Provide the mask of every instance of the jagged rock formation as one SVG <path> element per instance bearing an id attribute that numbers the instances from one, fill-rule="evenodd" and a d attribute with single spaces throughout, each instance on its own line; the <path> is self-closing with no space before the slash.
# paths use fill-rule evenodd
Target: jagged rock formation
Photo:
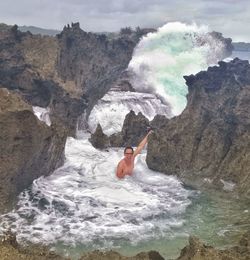
<path id="1" fill-rule="evenodd" d="M 91 134 L 91 138 L 89 140 L 94 147 L 98 149 L 103 149 L 109 147 L 109 141 L 108 136 L 104 134 L 102 128 L 100 124 L 98 124 L 96 130 L 94 134 Z"/>
<path id="2" fill-rule="evenodd" d="M 90 141 L 94 147 L 100 149 L 104 149 L 110 147 L 118 147 L 133 146 L 137 146 L 142 140 L 146 135 L 150 129 L 155 130 L 163 128 L 167 123 L 169 119 L 162 115 L 156 115 L 151 122 L 140 112 L 136 115 L 134 111 L 131 110 L 126 116 L 123 124 L 122 131 L 114 134 L 108 137 L 108 136 L 104 134 L 101 126 L 99 123 L 95 131 L 91 136 Z"/>
<path id="3" fill-rule="evenodd" d="M 119 133 L 114 134 L 109 137 L 110 141 L 110 145 L 114 147 L 136 146 L 138 145 L 140 141 L 144 138 L 147 133 L 149 126 L 150 126 L 149 121 L 140 111 L 137 116 L 134 111 L 131 110 L 126 116 L 123 124 L 122 131 Z"/>
<path id="4" fill-rule="evenodd" d="M 32 247 L 26 248 L 22 247 L 17 243 L 16 238 L 13 234 L 5 234 L 5 235 L 0 241 L 0 259 L 3 260 L 34 260 L 51 260 L 49 259 L 58 260 L 69 260 L 69 258 L 66 258 L 56 254 L 45 247 Z"/>
<path id="5" fill-rule="evenodd" d="M 85 110 L 90 111 L 97 100 L 104 95 L 109 88 L 127 66 L 135 46 L 139 39 L 135 34 L 119 36 L 112 40 L 107 39 L 106 35 L 97 35 L 85 32 L 81 30 L 78 23 L 66 27 L 58 37 L 34 35 L 28 32 L 24 33 L 17 30 L 17 26 L 0 30 L 0 88 L 5 88 L 13 93 L 17 93 L 23 101 L 31 106 L 50 107 L 51 128 L 37 121 L 30 107 L 21 113 L 17 104 L 12 114 L 2 111 L 2 124 L 0 140 L 1 154 L 5 159 L 5 163 L 0 165 L 1 179 L 6 181 L 6 185 L 0 192 L 2 207 L 9 201 L 11 204 L 18 193 L 32 183 L 33 179 L 42 175 L 46 175 L 53 171 L 62 161 L 66 139 L 69 135 L 74 136 L 78 118 Z M 14 133 L 20 130 L 21 134 Z M 10 144 L 5 144 L 7 139 Z M 10 94 L 10 99 L 14 96 Z"/>
<path id="6" fill-rule="evenodd" d="M 182 249 L 180 256 L 176 259 L 179 260 L 226 260 L 224 259 L 233 260 L 245 260 L 249 259 L 250 255 L 250 232 L 246 232 L 243 236 L 238 245 L 231 248 L 226 249 L 222 250 L 216 249 L 210 246 L 203 244 L 198 238 L 190 236 L 189 240 L 189 245 Z"/>
<path id="7" fill-rule="evenodd" d="M 6 234 L 0 241 L 0 260 L 17 260 L 21 259 L 26 260 L 47 260 L 51 259 L 58 260 L 69 260 L 72 258 L 66 258 L 55 253 L 49 250 L 48 248 L 39 246 L 23 247 L 17 243 L 16 238 L 13 234 Z M 87 253 L 81 256 L 78 260 L 165 260 L 159 253 L 155 251 L 143 252 L 137 254 L 137 255 L 129 257 L 123 256 L 119 253 L 111 250 L 111 251 L 104 252 L 97 250 Z"/>
<path id="8" fill-rule="evenodd" d="M 96 250 L 98 251 L 94 251 L 82 256 L 79 260 L 164 260 L 164 259 L 159 253 L 155 251 L 143 252 L 138 254 L 134 256 L 129 257 L 123 256 L 120 254 L 114 251 L 103 252 Z"/>
<path id="9" fill-rule="evenodd" d="M 250 250 L 250 232 L 246 232 L 242 237 L 238 245 L 233 247 L 221 250 L 216 249 L 201 242 L 198 238 L 191 236 L 189 239 L 189 245 L 182 249 L 180 255 L 176 260 L 249 260 Z M 0 241 L 0 259 L 5 260 L 14 260 L 18 259 L 29 260 L 43 260 L 50 259 L 61 260 L 72 259 L 70 258 L 65 258 L 56 254 L 56 253 L 50 251 L 45 247 L 39 247 L 35 246 L 27 248 L 22 247 L 18 244 L 14 235 L 10 234 L 6 234 Z M 78 260 L 165 260 L 157 251 L 141 252 L 134 256 L 129 257 L 123 256 L 117 252 L 113 251 L 108 251 L 104 252 L 97 250 L 84 254 Z"/>
<path id="10" fill-rule="evenodd" d="M 95 148 L 102 149 L 110 147 L 118 147 L 133 146 L 137 146 L 139 143 L 147 133 L 147 129 L 149 128 L 149 121 L 140 111 L 137 116 L 134 111 L 131 110 L 126 116 L 123 124 L 122 131 L 118 133 L 113 134 L 109 137 L 105 134 L 104 134 L 101 126 L 99 123 L 95 131 L 91 136 L 90 141 Z"/>
<path id="11" fill-rule="evenodd" d="M 91 33 L 87 33 L 80 29 L 79 22 L 66 27 L 56 38 L 47 36 L 33 35 L 29 33 L 23 33 L 17 30 L 17 26 L 12 27 L 10 30 L 2 30 L 0 36 L 0 84 L 4 87 L 17 91 L 32 105 L 51 108 L 52 117 L 61 121 L 67 125 L 70 130 L 70 134 L 74 135 L 77 117 L 86 109 L 90 111 L 96 101 L 104 95 L 121 73 L 127 66 L 131 58 L 133 50 L 139 39 L 134 32 L 132 35 L 119 37 L 113 40 L 109 40 L 105 35 L 98 35 Z"/>
<path id="12" fill-rule="evenodd" d="M 13 27 L 12 29 L 1 33 L 0 38 L 0 85 L 13 91 L 17 92 L 30 104 L 34 106 L 46 107 L 50 106 L 52 119 L 64 125 L 69 131 L 69 135 L 73 135 L 75 131 L 77 117 L 80 115 L 86 106 L 86 99 L 80 97 L 76 97 L 71 94 L 64 85 L 59 85 L 60 81 L 56 76 L 55 65 L 57 54 L 58 45 L 53 37 L 48 37 L 34 36 L 29 33 L 22 33 L 16 29 L 18 27 Z"/>
<path id="13" fill-rule="evenodd" d="M 139 39 L 135 33 L 124 35 L 110 41 L 105 35 L 98 35 L 91 33 L 87 33 L 81 30 L 78 23 L 72 25 L 72 27 L 65 27 L 61 34 L 58 35 L 58 41 L 60 49 L 57 62 L 58 75 L 65 81 L 74 82 L 76 90 L 80 93 L 88 97 L 88 111 L 90 111 L 95 104 L 97 100 L 103 97 L 123 70 L 125 70 L 132 56 L 133 50 Z"/>
<path id="14" fill-rule="evenodd" d="M 174 118 L 165 123 L 167 125 L 155 133 L 149 141 L 147 163 L 150 168 L 168 174 L 175 174 L 183 178 L 186 182 L 202 184 L 205 178 L 210 182 L 222 188 L 227 183 L 231 184 L 231 188 L 247 196 L 250 196 L 250 118 L 249 114 L 250 104 L 250 66 L 248 62 L 236 59 L 228 63 L 219 62 L 219 67 L 210 67 L 207 71 L 199 72 L 198 74 L 185 77 L 189 90 L 187 107 L 180 116 Z"/>
<path id="15" fill-rule="evenodd" d="M 0 192 L 0 212 L 11 206 L 16 197 L 21 191 L 32 183 L 32 181 L 42 175 L 47 175 L 56 168 L 62 164 L 64 153 L 64 146 L 66 139 L 66 134 L 67 130 L 62 126 L 58 127 L 55 123 L 50 127 L 37 119 L 32 110 L 31 106 L 22 100 L 21 96 L 11 92 L 6 89 L 0 88 L 0 127 L 1 131 L 0 142 Z"/>
<path id="16" fill-rule="evenodd" d="M 135 77 L 134 76 L 134 73 L 132 71 L 126 70 L 123 72 L 122 72 L 120 76 L 117 80 L 113 85 L 110 90 L 113 91 L 126 91 L 135 92 L 135 90 L 131 83 L 131 78 Z"/>

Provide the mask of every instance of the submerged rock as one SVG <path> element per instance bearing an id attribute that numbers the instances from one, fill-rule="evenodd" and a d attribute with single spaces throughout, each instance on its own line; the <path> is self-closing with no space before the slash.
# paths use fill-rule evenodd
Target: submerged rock
<path id="1" fill-rule="evenodd" d="M 183 178 L 186 183 L 202 186 L 204 178 L 209 178 L 214 185 L 221 189 L 221 179 L 225 183 L 231 183 L 232 190 L 237 190 L 241 195 L 250 196 L 250 116 L 249 112 L 250 108 L 250 66 L 248 62 L 235 59 L 229 63 L 219 62 L 219 66 L 209 67 L 207 71 L 203 71 L 185 78 L 189 89 L 187 106 L 181 115 L 169 120 L 165 126 L 151 136 L 148 147 L 147 162 L 149 168 L 169 174 L 175 174 Z"/>

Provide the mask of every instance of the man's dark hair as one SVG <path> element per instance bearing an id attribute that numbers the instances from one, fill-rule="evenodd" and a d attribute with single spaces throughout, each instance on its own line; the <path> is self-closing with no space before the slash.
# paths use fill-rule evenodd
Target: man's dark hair
<path id="1" fill-rule="evenodd" d="M 132 151 L 133 152 L 134 152 L 133 147 L 129 146 L 127 146 L 126 148 L 125 146 L 124 152 L 125 154 L 127 149 L 131 149 Z"/>

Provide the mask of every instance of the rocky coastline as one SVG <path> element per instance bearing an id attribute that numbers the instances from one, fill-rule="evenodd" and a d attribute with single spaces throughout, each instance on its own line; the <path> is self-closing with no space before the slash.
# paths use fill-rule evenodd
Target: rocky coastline
<path id="1" fill-rule="evenodd" d="M 209 67 L 207 71 L 202 71 L 195 75 L 184 76 L 189 92 L 187 98 L 187 106 L 181 115 L 169 119 L 164 116 L 157 115 L 151 122 L 141 113 L 137 115 L 132 111 L 126 115 L 121 132 L 108 137 L 103 133 L 100 125 L 92 135 L 90 140 L 95 148 L 104 149 L 110 147 L 123 147 L 129 145 L 136 146 L 147 132 L 148 127 L 154 129 L 154 133 L 150 136 L 146 161 L 150 169 L 171 175 L 175 175 L 182 179 L 185 184 L 198 188 L 204 187 L 227 193 L 240 198 L 250 198 L 250 151 L 249 147 L 250 139 L 250 120 L 248 112 L 250 108 L 250 66 L 248 61 L 242 61 L 237 58 L 229 62 L 219 62 L 219 66 Z"/>
<path id="2" fill-rule="evenodd" d="M 65 27 L 62 32 L 55 37 L 34 35 L 18 31 L 16 26 L 0 32 L 0 122 L 1 132 L 0 145 L 1 157 L 0 176 L 0 212 L 2 213 L 14 206 L 17 195 L 41 175 L 48 175 L 64 162 L 64 149 L 67 136 L 74 136 L 78 117 L 84 112 L 88 114 L 96 103 L 120 76 L 130 61 L 134 48 L 139 40 L 138 33 L 121 34 L 115 39 L 109 39 L 104 35 L 97 35 L 82 31 L 78 23 Z M 187 107 L 180 116 L 170 119 L 158 116 L 150 123 L 142 114 L 136 115 L 132 112 L 126 116 L 122 132 L 108 138 L 102 132 L 101 125 L 91 137 L 94 146 L 102 149 L 112 146 L 136 145 L 146 132 L 147 127 L 153 127 L 156 131 L 150 138 L 148 147 L 147 164 L 151 169 L 179 176 L 188 184 L 196 186 L 206 186 L 223 190 L 229 185 L 238 196 L 250 197 L 250 151 L 249 147 L 250 125 L 249 108 L 250 100 L 250 67 L 248 62 L 236 59 L 229 63 L 220 62 L 218 67 L 211 67 L 205 72 L 185 77 L 189 90 Z M 248 231 L 242 238 L 237 246 L 224 250 L 215 249 L 205 245 L 196 238 L 191 237 L 188 246 L 183 249 L 177 260 L 194 259 L 217 259 L 248 260 L 250 253 L 250 236 Z M 25 249 L 18 245 L 13 235 L 6 235 L 0 243 L 0 259 L 68 259 L 51 252 L 47 249 L 30 248 Z M 133 260 L 150 259 L 158 260 L 165 259 L 158 253 L 153 251 L 139 254 L 133 257 L 125 257 L 115 252 L 104 252 L 96 251 L 84 255 L 79 259 L 129 259 Z M 33 112 L 32 105 L 50 109 L 51 127 L 40 121 Z M 130 131 L 131 125 L 136 126 L 134 131 Z"/>
<path id="3" fill-rule="evenodd" d="M 13 205 L 19 192 L 30 185 L 32 181 L 42 175 L 48 175 L 63 163 L 64 157 L 64 149 L 67 136 L 75 136 L 78 117 L 90 111 L 99 98 L 103 96 L 127 66 L 132 56 L 133 50 L 140 38 L 135 32 L 119 35 L 114 39 L 109 39 L 104 35 L 100 35 L 84 32 L 80 27 L 79 23 L 72 23 L 72 25 L 65 26 L 62 32 L 55 37 L 34 35 L 28 32 L 20 32 L 17 26 L 0 30 L 0 85 L 1 93 L 0 97 L 2 104 L 0 113 L 1 135 L 0 143 L 1 151 L 0 156 L 1 160 L 0 171 L 0 193 L 1 199 L 0 212 L 4 212 L 8 205 Z M 36 106 L 48 109 L 51 122 L 51 127 L 38 120 L 33 113 L 32 106 Z M 3 103 L 7 96 L 10 103 Z"/>
<path id="4" fill-rule="evenodd" d="M 216 249 L 210 246 L 205 244 L 196 237 L 191 236 L 189 239 L 189 244 L 181 250 L 180 256 L 174 260 L 244 260 L 248 260 L 250 255 L 250 232 L 246 232 L 242 237 L 237 245 L 233 247 L 225 249 Z M 45 260 L 49 259 L 60 260 L 71 260 L 71 258 L 61 256 L 52 251 L 45 247 L 40 247 L 36 246 L 30 247 L 23 247 L 18 244 L 14 235 L 6 234 L 6 236 L 0 240 L 0 259 L 5 260 L 14 260 L 18 259 L 29 260 Z M 78 260 L 165 260 L 157 251 L 142 252 L 130 257 L 121 255 L 121 254 L 115 251 L 107 251 L 105 252 L 97 250 L 95 251 L 83 254 Z"/>
<path id="5" fill-rule="evenodd" d="M 203 185 L 208 186 L 222 190 L 234 191 L 237 196 L 249 198 L 250 194 L 250 151 L 249 147 L 250 141 L 250 121 L 249 117 L 250 79 L 250 66 L 248 61 L 243 61 L 236 58 L 229 63 L 219 62 L 219 66 L 211 67 L 206 71 L 193 75 L 184 77 L 189 90 L 187 106 L 181 115 L 167 121 L 165 126 L 155 133 L 149 141 L 147 159 L 148 167 L 154 170 L 176 175 L 183 179 L 187 184 L 199 187 Z"/>

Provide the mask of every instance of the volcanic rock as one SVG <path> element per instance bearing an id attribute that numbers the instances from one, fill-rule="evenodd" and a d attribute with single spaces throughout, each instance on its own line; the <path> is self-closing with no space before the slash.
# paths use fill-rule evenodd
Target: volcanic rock
<path id="1" fill-rule="evenodd" d="M 94 134 L 91 134 L 91 138 L 89 140 L 94 147 L 99 149 L 103 149 L 108 147 L 109 145 L 109 141 L 108 136 L 104 134 L 102 128 L 100 124 L 98 124 L 96 130 Z"/>
<path id="2" fill-rule="evenodd" d="M 122 130 L 120 133 L 114 134 L 110 136 L 110 145 L 118 147 L 123 146 L 137 146 L 142 139 L 144 138 L 148 131 L 149 125 L 150 127 L 149 121 L 140 111 L 137 116 L 134 111 L 131 110 L 126 116 L 123 125 Z"/>
<path id="3" fill-rule="evenodd" d="M 79 260 L 164 260 L 164 259 L 159 253 L 155 251 L 143 252 L 131 257 L 123 256 L 117 252 L 113 251 L 102 252 L 97 250 L 92 252 L 91 252 L 81 257 Z"/>
<path id="4" fill-rule="evenodd" d="M 70 27 L 65 27 L 61 34 L 58 35 L 59 53 L 56 66 L 57 68 L 58 74 L 62 79 L 64 81 L 74 82 L 76 90 L 88 97 L 88 107 L 87 111 L 90 112 L 92 108 L 100 98 L 102 98 L 107 92 L 123 70 L 125 70 L 132 57 L 133 51 L 139 39 L 134 32 L 129 35 L 120 34 L 117 38 L 109 40 L 105 34 L 99 35 L 85 32 L 79 28 L 79 23 L 75 23 Z"/>
<path id="5" fill-rule="evenodd" d="M 219 62 L 219 66 L 209 67 L 207 71 L 199 72 L 198 74 L 184 77 L 189 90 L 187 106 L 181 115 L 169 120 L 165 127 L 153 134 L 149 141 L 147 159 L 147 164 L 151 169 L 169 174 L 175 174 L 183 178 L 185 182 L 194 185 L 199 185 L 203 184 L 204 178 L 209 178 L 214 185 L 218 185 L 218 188 L 224 187 L 226 183 L 230 183 L 232 188 L 237 191 L 242 195 L 250 196 L 250 116 L 249 112 L 250 108 L 250 66 L 248 61 L 242 61 L 237 58 L 228 63 L 224 62 Z"/>
<path id="6" fill-rule="evenodd" d="M 69 258 L 66 258 L 58 255 L 48 249 L 49 248 L 43 247 L 37 247 L 39 246 L 34 247 L 31 246 L 27 248 L 22 247 L 18 244 L 16 240 L 16 236 L 10 233 L 11 234 L 5 234 L 3 238 L 0 241 L 0 259 L 3 260 L 34 260 L 51 260 L 49 259 L 57 260 L 69 260 Z"/>
<path id="7" fill-rule="evenodd" d="M 67 130 L 61 125 L 59 126 L 54 123 L 51 127 L 47 126 L 44 122 L 39 121 L 33 113 L 31 106 L 22 100 L 21 96 L 6 89 L 0 87 L 0 127 L 1 131 L 0 140 L 0 158 L 1 162 L 0 167 L 0 211 L 11 206 L 18 194 L 32 183 L 32 181 L 42 175 L 47 175 L 62 164 L 64 156 L 64 146 L 66 139 L 66 134 Z"/>
<path id="8" fill-rule="evenodd" d="M 0 30 L 0 88 L 5 88 L 9 91 L 7 95 L 5 90 L 0 92 L 0 98 L 2 103 L 7 96 L 14 107 L 11 113 L 4 108 L 1 112 L 1 132 L 0 136 L 1 158 L 1 180 L 0 193 L 2 206 L 13 203 L 16 195 L 31 184 L 34 179 L 42 175 L 47 175 L 62 163 L 64 155 L 64 148 L 67 136 L 75 136 L 78 117 L 86 111 L 90 111 L 97 100 L 104 95 L 109 88 L 127 66 L 135 46 L 139 39 L 135 34 L 119 36 L 111 41 L 104 35 L 99 35 L 85 32 L 81 30 L 78 23 L 66 27 L 57 37 L 35 35 L 20 32 L 16 26 Z M 52 125 L 49 127 L 36 119 L 30 106 L 37 106 L 49 109 Z M 19 102 L 15 103 L 17 93 Z"/>
<path id="9" fill-rule="evenodd" d="M 246 232 L 243 236 L 239 243 L 239 245 L 226 249 L 222 250 L 216 249 L 210 246 L 208 246 L 203 243 L 196 237 L 191 236 L 189 239 L 189 245 L 182 249 L 180 256 L 175 260 L 226 260 L 224 259 L 233 260 L 245 260 L 250 259 L 250 249 L 249 245 L 250 241 L 250 232 Z"/>

